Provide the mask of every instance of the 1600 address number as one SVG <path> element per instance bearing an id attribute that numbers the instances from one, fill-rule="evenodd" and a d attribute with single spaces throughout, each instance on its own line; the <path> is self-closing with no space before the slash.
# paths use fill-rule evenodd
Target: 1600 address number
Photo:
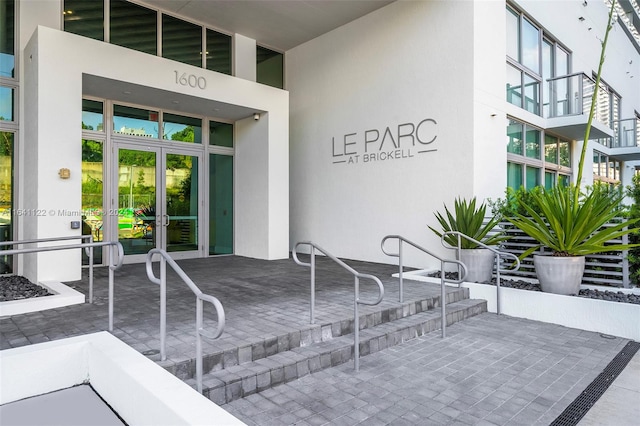
<path id="1" fill-rule="evenodd" d="M 175 77 L 175 83 L 184 86 L 188 86 L 194 88 L 198 88 L 204 90 L 206 87 L 206 79 L 201 76 L 197 76 L 193 74 L 181 73 L 181 75 L 178 71 L 174 71 Z"/>

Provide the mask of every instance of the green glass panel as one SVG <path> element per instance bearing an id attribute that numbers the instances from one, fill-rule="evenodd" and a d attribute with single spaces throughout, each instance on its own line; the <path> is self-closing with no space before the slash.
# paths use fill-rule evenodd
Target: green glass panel
<path id="1" fill-rule="evenodd" d="M 569 176 L 565 175 L 559 175 L 558 178 L 558 185 L 560 185 L 566 187 L 568 186 L 570 181 Z"/>
<path id="2" fill-rule="evenodd" d="M 15 40 L 16 36 L 15 17 L 15 8 L 16 2 L 13 0 L 0 0 L 0 78 L 15 78 Z"/>
<path id="3" fill-rule="evenodd" d="M 100 0 L 64 0 L 63 12 L 64 24 L 64 31 L 101 41 L 104 41 L 104 2 Z"/>
<path id="4" fill-rule="evenodd" d="M 202 27 L 173 17 L 168 15 L 162 14 L 162 57 L 198 67 L 202 67 Z"/>
<path id="5" fill-rule="evenodd" d="M 546 189 L 550 189 L 554 187 L 555 185 L 555 173 L 553 172 L 547 172 L 549 171 L 545 172 L 545 187 Z"/>
<path id="6" fill-rule="evenodd" d="M 256 82 L 282 89 L 284 86 L 284 76 L 283 72 L 284 66 L 284 55 L 280 53 L 258 46 L 257 47 L 257 57 Z"/>
<path id="7" fill-rule="evenodd" d="M 15 99 L 15 93 L 14 89 L 7 87 L 0 87 L 0 120 L 9 121 L 14 121 Z"/>
<path id="8" fill-rule="evenodd" d="M 13 211 L 13 161 L 14 133 L 10 132 L 0 132 L 0 241 L 13 241 L 13 229 L 12 225 Z M 13 256 L 0 256 L 0 274 L 12 273 Z"/>
<path id="9" fill-rule="evenodd" d="M 163 139 L 168 140 L 196 143 L 198 144 L 202 142 L 202 119 L 183 116 L 167 113 L 163 114 Z"/>
<path id="10" fill-rule="evenodd" d="M 556 164 L 558 164 L 558 143 L 557 138 L 551 136 L 545 135 L 545 162 Z"/>
<path id="11" fill-rule="evenodd" d="M 526 170 L 526 188 L 529 189 L 533 188 L 539 185 L 540 185 L 540 170 L 539 168 L 529 167 L 527 165 Z"/>
<path id="12" fill-rule="evenodd" d="M 526 133 L 526 156 L 530 158 L 540 159 L 540 147 L 541 133 L 539 130 L 527 128 Z"/>
<path id="13" fill-rule="evenodd" d="M 113 129 L 114 133 L 125 134 L 125 135 L 145 137 L 158 138 L 158 132 L 159 124 L 157 111 L 148 110 L 119 105 L 114 105 Z"/>
<path id="14" fill-rule="evenodd" d="M 206 54 L 206 68 L 209 70 L 231 75 L 232 41 L 231 36 L 207 29 L 206 34 L 207 45 Z"/>
<path id="15" fill-rule="evenodd" d="M 83 213 L 82 220 L 82 235 L 93 235 L 94 242 L 103 240 L 103 168 L 103 143 L 100 141 L 82 139 L 82 162 L 81 167 L 82 179 L 82 209 Z M 99 248 L 93 248 L 93 260 L 94 264 L 102 264 L 102 250 Z M 88 258 L 85 252 L 82 250 L 82 258 L 83 264 L 88 264 Z"/>
<path id="16" fill-rule="evenodd" d="M 209 141 L 210 145 L 213 145 L 225 147 L 234 147 L 233 130 L 233 125 L 231 124 L 212 121 L 211 120 L 209 128 L 210 127 Z"/>
<path id="17" fill-rule="evenodd" d="M 214 154 L 210 154 L 209 183 L 209 255 L 229 254 L 233 254 L 233 157 L 229 156 Z"/>
<path id="18" fill-rule="evenodd" d="M 156 156 L 154 152 L 120 149 L 119 153 L 118 182 L 118 239 L 122 243 L 125 254 L 143 254 L 155 247 L 156 233 L 155 223 L 156 215 Z"/>
<path id="19" fill-rule="evenodd" d="M 507 152 L 522 155 L 523 153 L 523 124 L 513 120 L 509 122 L 507 129 Z"/>
<path id="20" fill-rule="evenodd" d="M 516 190 L 523 186 L 522 165 L 520 164 L 508 162 L 507 165 L 507 185 L 512 188 Z"/>
<path id="21" fill-rule="evenodd" d="M 110 42 L 114 44 L 146 53 L 157 55 L 157 12 L 124 0 L 110 0 Z"/>
<path id="22" fill-rule="evenodd" d="M 563 166 L 567 167 L 571 167 L 571 159 L 570 146 L 568 141 L 564 141 L 560 140 L 559 143 L 559 157 L 560 165 Z"/>
<path id="23" fill-rule="evenodd" d="M 167 252 L 198 250 L 198 209 L 199 205 L 198 188 L 198 156 L 167 154 L 166 159 L 166 179 L 165 183 L 166 199 L 166 211 L 168 216 L 167 237 Z"/>
<path id="24" fill-rule="evenodd" d="M 104 125 L 103 102 L 84 99 L 82 101 L 82 129 L 86 130 L 99 131 L 104 131 Z"/>

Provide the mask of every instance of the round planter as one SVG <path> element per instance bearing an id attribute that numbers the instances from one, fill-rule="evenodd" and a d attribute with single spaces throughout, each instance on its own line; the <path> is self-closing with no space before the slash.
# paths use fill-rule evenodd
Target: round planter
<path id="1" fill-rule="evenodd" d="M 493 273 L 495 258 L 495 253 L 488 249 L 482 248 L 477 249 L 460 249 L 460 261 L 467 267 L 467 274 L 464 281 L 468 282 L 485 283 L 491 281 Z"/>
<path id="2" fill-rule="evenodd" d="M 581 283 L 585 266 L 585 256 L 579 256 L 566 257 L 556 256 L 550 256 L 534 255 L 534 263 L 535 269 L 542 291 L 556 294 L 567 295 L 575 295 L 579 293 Z"/>

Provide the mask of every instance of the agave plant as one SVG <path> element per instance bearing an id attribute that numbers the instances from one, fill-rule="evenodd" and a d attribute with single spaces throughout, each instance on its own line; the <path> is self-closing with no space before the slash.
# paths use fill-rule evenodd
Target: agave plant
<path id="1" fill-rule="evenodd" d="M 629 226 L 640 219 L 634 219 L 615 224 L 604 226 L 620 214 L 620 208 L 624 195 L 621 191 L 611 190 L 601 185 L 596 185 L 585 194 L 575 194 L 580 189 L 575 186 L 560 186 L 531 193 L 533 206 L 520 202 L 520 207 L 527 211 L 527 216 L 515 212 L 515 217 L 506 217 L 509 221 L 539 243 L 520 255 L 522 260 L 543 246 L 552 249 L 555 256 L 579 256 L 610 251 L 625 250 L 633 246 L 628 244 L 604 245 L 607 241 L 618 238 L 633 231 Z"/>
<path id="2" fill-rule="evenodd" d="M 445 217 L 438 211 L 435 215 L 442 228 L 442 232 L 430 226 L 429 227 L 434 233 L 440 237 L 446 232 L 451 231 L 457 231 L 478 241 L 487 245 L 495 245 L 509 238 L 501 233 L 494 233 L 492 232 L 500 221 L 500 216 L 495 216 L 485 223 L 486 207 L 483 202 L 476 208 L 476 199 L 475 197 L 468 201 L 466 199 L 456 198 L 454 205 L 454 213 L 450 212 L 445 204 Z M 461 237 L 460 249 L 474 249 L 478 247 L 478 244 Z M 458 247 L 458 238 L 454 235 L 446 235 L 444 241 L 452 247 Z"/>

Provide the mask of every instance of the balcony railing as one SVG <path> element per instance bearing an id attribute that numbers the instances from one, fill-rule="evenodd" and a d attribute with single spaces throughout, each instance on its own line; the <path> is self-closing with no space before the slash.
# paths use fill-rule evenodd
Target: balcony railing
<path id="1" fill-rule="evenodd" d="M 595 87 L 595 80 L 583 73 L 575 73 L 569 75 L 551 78 L 547 80 L 548 84 L 548 100 L 545 96 L 544 113 L 545 117 L 549 118 L 585 114 L 589 114 L 592 97 Z M 600 86 L 598 95 L 596 99 L 596 106 L 594 119 L 609 126 L 610 108 L 610 99 L 608 90 Z"/>
<path id="2" fill-rule="evenodd" d="M 633 118 L 616 121 L 615 120 L 613 128 L 615 132 L 615 136 L 610 142 L 610 148 L 619 148 L 640 147 L 640 118 Z"/>

